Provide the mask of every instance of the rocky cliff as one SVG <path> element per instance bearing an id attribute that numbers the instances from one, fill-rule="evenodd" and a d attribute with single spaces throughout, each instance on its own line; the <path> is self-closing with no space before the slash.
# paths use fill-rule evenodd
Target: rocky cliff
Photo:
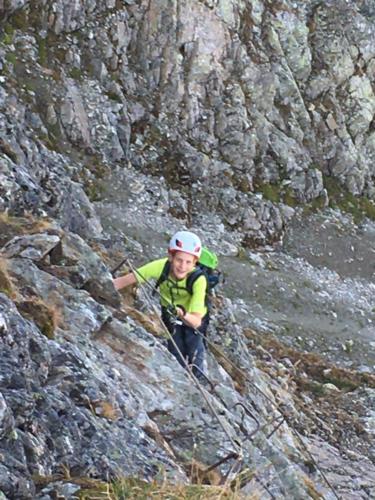
<path id="1" fill-rule="evenodd" d="M 311 210 L 334 204 L 359 216 L 374 214 L 375 9 L 372 1 L 192 1 L 0 0 L 0 357 L 0 489 L 5 499 L 73 498 L 80 493 L 79 478 L 110 480 L 117 477 L 166 478 L 173 483 L 189 483 L 193 458 L 207 473 L 214 471 L 212 482 L 234 485 L 247 497 L 257 494 L 262 498 L 370 498 L 375 495 L 374 413 L 374 375 L 329 365 L 313 354 L 300 353 L 247 327 L 235 318 L 238 311 L 250 314 L 245 303 L 238 305 L 221 295 L 216 300 L 208 356 L 209 386 L 197 387 L 168 353 L 146 290 L 135 308 L 113 290 L 110 270 L 126 255 L 132 262 L 164 251 L 166 237 L 175 227 L 192 227 L 223 256 L 243 255 L 247 248 L 281 241 L 292 219 L 306 206 Z"/>

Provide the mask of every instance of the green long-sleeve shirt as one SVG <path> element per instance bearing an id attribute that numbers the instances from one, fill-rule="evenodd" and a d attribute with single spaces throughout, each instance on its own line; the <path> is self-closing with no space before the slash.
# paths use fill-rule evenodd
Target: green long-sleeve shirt
<path id="1" fill-rule="evenodd" d="M 193 285 L 193 295 L 189 294 L 186 288 L 187 277 L 182 280 L 176 280 L 170 274 L 166 280 L 160 284 L 159 290 L 161 298 L 161 304 L 166 307 L 171 304 L 175 305 L 181 305 L 188 313 L 199 313 L 203 315 L 207 314 L 207 308 L 205 304 L 207 281 L 205 277 L 201 276 L 197 278 Z M 157 280 L 161 275 L 168 258 L 164 258 L 152 261 L 138 268 L 135 273 L 138 283 L 142 283 L 153 279 Z"/>

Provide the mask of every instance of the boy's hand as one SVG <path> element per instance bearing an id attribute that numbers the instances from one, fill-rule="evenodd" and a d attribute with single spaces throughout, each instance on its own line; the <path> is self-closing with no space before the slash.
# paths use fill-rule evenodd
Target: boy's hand
<path id="1" fill-rule="evenodd" d="M 176 313 L 179 318 L 182 319 L 186 316 L 186 311 L 184 307 L 179 305 L 177 306 L 176 307 Z"/>
<path id="2" fill-rule="evenodd" d="M 177 314 L 176 307 L 173 305 L 171 304 L 167 306 L 167 312 L 168 312 L 170 316 L 176 316 Z"/>

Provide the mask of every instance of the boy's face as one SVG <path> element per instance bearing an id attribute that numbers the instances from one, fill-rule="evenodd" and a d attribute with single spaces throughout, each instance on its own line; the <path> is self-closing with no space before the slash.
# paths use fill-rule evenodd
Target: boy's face
<path id="1" fill-rule="evenodd" d="M 188 253 L 181 251 L 177 251 L 170 255 L 171 269 L 173 276 L 178 280 L 184 279 L 187 275 L 189 273 L 194 269 L 197 259 L 196 257 Z"/>

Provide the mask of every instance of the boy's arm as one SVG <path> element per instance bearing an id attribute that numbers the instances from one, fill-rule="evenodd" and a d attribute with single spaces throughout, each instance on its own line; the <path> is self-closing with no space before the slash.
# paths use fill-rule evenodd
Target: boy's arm
<path id="1" fill-rule="evenodd" d="M 125 275 L 118 278 L 115 278 L 113 281 L 114 286 L 116 290 L 120 290 L 121 289 L 137 283 L 137 279 L 133 273 L 130 273 Z"/>
<path id="2" fill-rule="evenodd" d="M 139 283 L 141 284 L 151 279 L 157 279 L 160 275 L 167 259 L 166 258 L 162 259 L 159 259 L 155 261 L 152 261 L 144 265 L 132 272 L 120 277 L 113 280 L 114 287 L 117 290 Z"/>

